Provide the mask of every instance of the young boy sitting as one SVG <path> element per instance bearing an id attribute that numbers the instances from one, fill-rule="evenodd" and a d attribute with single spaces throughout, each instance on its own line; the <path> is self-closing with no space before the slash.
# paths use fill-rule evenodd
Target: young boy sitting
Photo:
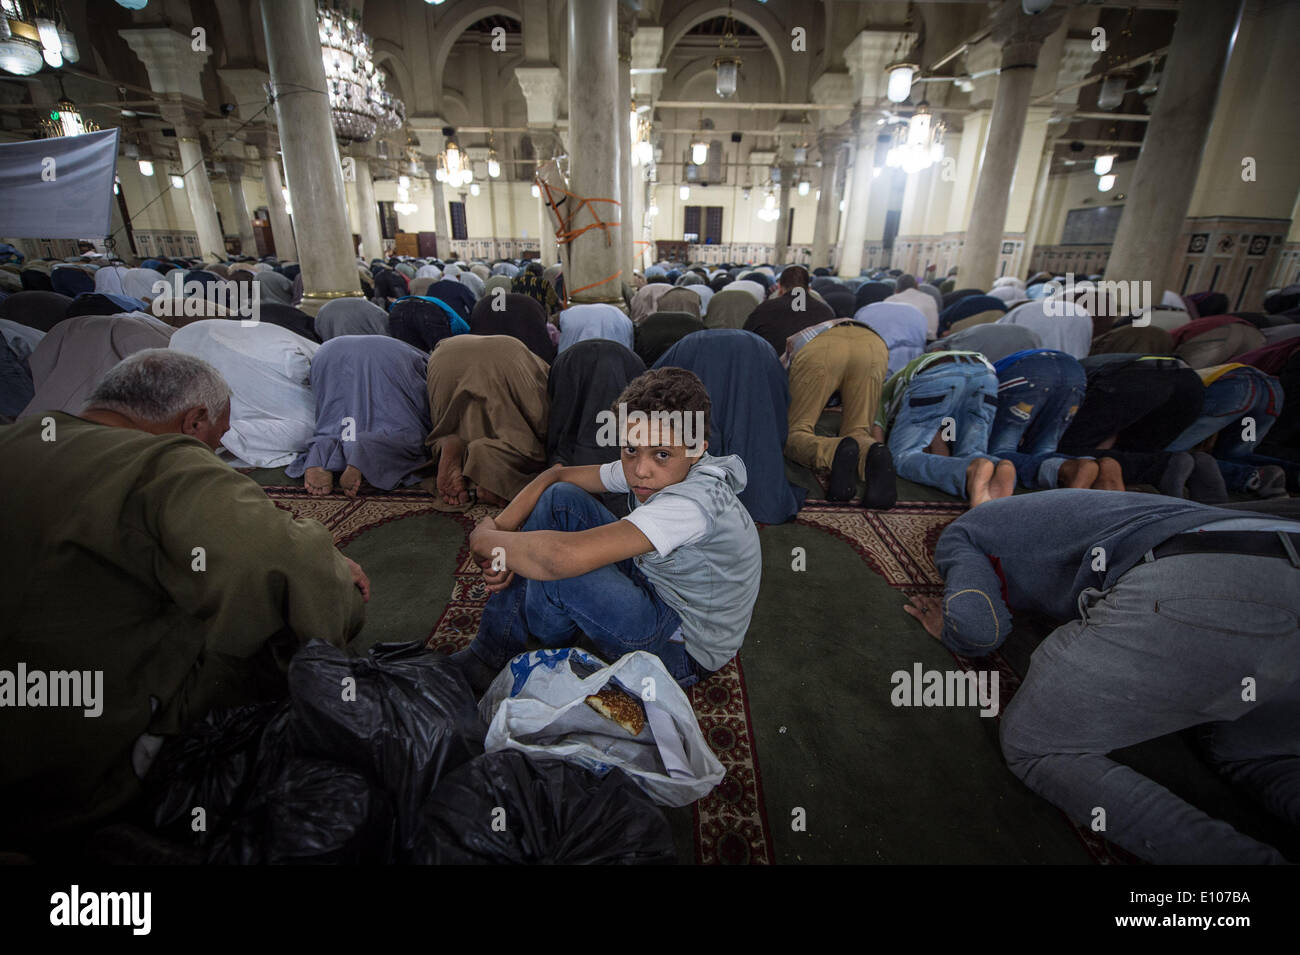
<path id="1" fill-rule="evenodd" d="M 527 485 L 495 519 L 483 519 L 470 536 L 470 547 L 491 594 L 474 641 L 451 658 L 463 668 L 476 692 L 482 692 L 511 658 L 525 651 L 529 636 L 549 647 L 572 645 L 582 632 L 608 662 L 639 649 L 657 654 L 680 685 L 687 688 L 725 665 L 739 651 L 749 624 L 760 581 L 761 555 L 756 527 L 736 495 L 746 487 L 746 470 L 739 456 L 708 456 L 710 399 L 699 377 L 681 368 L 651 369 L 632 381 L 616 401 L 606 433 L 621 444 L 620 460 L 601 465 L 550 468 Z M 627 492 L 630 516 L 619 520 L 592 496 L 604 492 Z"/>

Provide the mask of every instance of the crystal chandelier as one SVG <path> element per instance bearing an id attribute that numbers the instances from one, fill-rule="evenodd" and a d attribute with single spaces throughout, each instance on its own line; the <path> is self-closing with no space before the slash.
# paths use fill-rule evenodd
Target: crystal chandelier
<path id="1" fill-rule="evenodd" d="M 899 168 L 908 174 L 916 173 L 944 160 L 943 137 L 945 128 L 942 121 L 934 122 L 927 103 L 923 102 L 918 105 L 916 113 L 904 124 L 895 125 L 894 143 L 887 152 L 886 165 L 892 168 Z"/>
<path id="2" fill-rule="evenodd" d="M 74 104 L 65 97 L 59 100 L 46 116 L 41 119 L 39 125 L 40 138 L 76 136 L 97 131 L 99 128 L 94 122 L 84 119 Z"/>
<path id="3" fill-rule="evenodd" d="M 404 175 L 400 175 L 398 181 L 398 199 L 393 206 L 394 210 L 403 215 L 411 215 L 418 211 L 418 205 L 410 200 L 410 179 Z"/>
<path id="4" fill-rule="evenodd" d="M 318 29 L 334 126 L 339 139 L 364 142 L 381 133 L 399 128 L 405 121 L 405 105 L 385 90 L 384 76 L 374 63 L 371 39 L 361 31 L 359 22 L 341 8 L 320 7 L 318 11 Z"/>
<path id="5" fill-rule="evenodd" d="M 66 18 L 59 3 L 32 4 L 23 0 L 0 0 L 0 70 L 19 75 L 36 74 L 44 64 L 56 69 L 79 60 L 79 53 L 74 36 L 66 25 Z"/>
<path id="6" fill-rule="evenodd" d="M 439 153 L 435 162 L 435 178 L 440 182 L 456 187 L 469 185 L 474 178 L 470 162 L 464 152 L 454 140 L 454 128 L 444 127 L 443 134 L 446 138 L 443 152 Z"/>
<path id="7" fill-rule="evenodd" d="M 777 197 L 773 189 L 769 188 L 766 192 L 763 206 L 758 210 L 757 214 L 759 218 L 765 221 L 772 222 L 776 221 L 780 216 Z"/>

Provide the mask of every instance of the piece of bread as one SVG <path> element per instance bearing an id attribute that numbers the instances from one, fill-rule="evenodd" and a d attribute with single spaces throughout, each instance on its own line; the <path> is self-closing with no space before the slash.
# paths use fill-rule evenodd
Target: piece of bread
<path id="1" fill-rule="evenodd" d="M 608 684 L 596 694 L 587 696 L 585 702 L 602 716 L 617 723 L 634 736 L 639 735 L 646 725 L 646 717 L 644 707 L 638 699 L 611 684 Z"/>

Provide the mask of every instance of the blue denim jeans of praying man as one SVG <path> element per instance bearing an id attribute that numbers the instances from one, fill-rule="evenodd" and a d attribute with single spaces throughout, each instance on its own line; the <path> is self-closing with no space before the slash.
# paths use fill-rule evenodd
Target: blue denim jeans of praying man
<path id="1" fill-rule="evenodd" d="M 695 684 L 705 672 L 685 651 L 684 643 L 669 641 L 680 626 L 679 614 L 665 603 L 631 558 L 574 577 L 549 581 L 528 580 L 516 574 L 507 590 L 492 594 L 483 612 L 478 633 L 469 648 L 488 666 L 500 669 L 513 657 L 526 651 L 529 636 L 549 648 L 573 646 L 581 632 L 587 636 L 603 659 L 612 663 L 629 652 L 646 651 L 659 656 L 672 676 L 685 688 Z M 591 495 L 566 481 L 547 487 L 520 531 L 550 530 L 576 532 L 615 522 L 617 518 Z"/>
<path id="2" fill-rule="evenodd" d="M 1037 455 L 1056 451 L 1059 441 L 1077 412 L 1086 390 L 1086 374 L 1081 364 L 1069 354 L 1057 351 L 1039 351 L 1023 357 L 998 371 L 998 408 L 989 439 L 988 452 L 998 455 L 1014 452 Z"/>
<path id="3" fill-rule="evenodd" d="M 1013 774 L 1079 824 L 1094 822 L 1097 808 L 1105 809 L 1106 838 L 1149 862 L 1187 864 L 1284 863 L 1281 853 L 1198 809 L 1139 772 L 1113 760 L 1109 753 L 1198 726 L 1205 755 L 1228 781 L 1250 792 L 1265 808 L 1293 826 L 1300 826 L 1300 570 L 1283 558 L 1211 553 L 1172 556 L 1141 562 L 1121 576 L 1109 590 L 1084 589 L 1078 597 L 1080 618 L 1058 627 L 1033 652 L 1026 678 L 1002 717 L 1001 747 Z M 1254 693 L 1243 693 L 1243 678 L 1250 677 Z"/>
<path id="4" fill-rule="evenodd" d="M 1206 386 L 1200 416 L 1166 448 L 1171 451 L 1188 451 L 1212 435 L 1218 434 L 1213 453 L 1217 457 L 1231 460 L 1252 454 L 1274 423 L 1282 408 L 1283 394 L 1279 380 L 1253 367 L 1243 367 L 1230 370 Z M 1249 429 L 1242 423 L 1246 417 L 1253 418 L 1253 428 Z M 1245 439 L 1253 429 L 1253 440 Z"/>
<path id="5" fill-rule="evenodd" d="M 1230 370 L 1206 386 L 1200 417 L 1182 432 L 1166 449 L 1172 451 L 1187 451 L 1213 435 L 1218 434 L 1212 453 L 1217 458 L 1228 489 L 1235 492 L 1246 489 L 1257 470 L 1257 465 L 1248 460 L 1273 425 L 1282 408 L 1283 394 L 1279 379 L 1249 366 Z M 1249 428 L 1243 420 L 1249 417 L 1254 421 Z"/>
<path id="6" fill-rule="evenodd" d="M 987 453 L 988 436 L 997 408 L 997 377 L 981 360 L 957 355 L 951 361 L 927 367 L 910 380 L 888 436 L 888 443 L 898 475 L 914 482 L 939 489 L 960 498 L 966 498 L 966 468 L 976 458 L 986 458 L 996 462 L 997 456 Z M 936 455 L 925 451 L 947 418 L 951 418 L 954 432 L 950 456 Z"/>
<path id="7" fill-rule="evenodd" d="M 1096 460 L 1090 456 L 1066 455 L 1053 451 L 1041 453 L 1031 454 L 1020 452 L 1000 452 L 998 457 L 1012 462 L 1015 467 L 1019 486 L 1032 490 L 1044 490 L 1058 487 L 1060 469 L 1069 460 Z"/>

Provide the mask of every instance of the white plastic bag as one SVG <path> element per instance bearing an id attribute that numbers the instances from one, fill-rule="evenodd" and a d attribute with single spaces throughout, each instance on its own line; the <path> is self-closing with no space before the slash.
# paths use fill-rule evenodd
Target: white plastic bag
<path id="1" fill-rule="evenodd" d="M 639 651 L 626 655 L 610 666 L 577 648 L 533 651 L 514 658 L 498 676 L 480 702 L 480 712 L 489 726 L 484 746 L 486 752 L 513 748 L 537 756 L 562 758 L 602 776 L 615 766 L 629 775 L 654 801 L 671 806 L 686 806 L 710 792 L 725 775 L 724 767 L 708 747 L 687 697 L 656 655 Z M 584 701 L 612 681 L 643 702 L 648 723 L 635 738 L 619 724 L 600 715 Z"/>

